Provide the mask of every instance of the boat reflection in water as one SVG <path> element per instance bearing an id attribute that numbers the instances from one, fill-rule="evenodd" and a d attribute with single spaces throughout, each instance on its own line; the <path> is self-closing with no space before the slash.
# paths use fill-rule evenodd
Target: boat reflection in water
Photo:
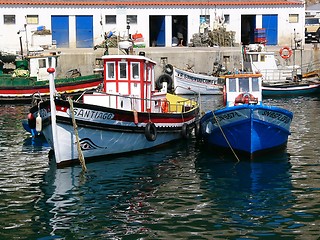
<path id="1" fill-rule="evenodd" d="M 46 149 L 46 148 L 50 149 L 49 145 L 45 138 L 41 135 L 42 136 L 32 137 L 31 136 L 24 139 L 23 144 L 23 148 L 26 149 L 30 150 L 30 148 L 34 148 L 34 150 L 38 150 L 37 151 L 42 149 Z"/>
<path id="2" fill-rule="evenodd" d="M 203 153 L 199 154 L 195 164 L 197 171 L 202 174 L 200 177 L 205 188 L 210 192 L 212 201 L 211 205 L 213 209 L 220 209 L 215 216 L 213 220 L 216 224 L 215 228 L 221 230 L 220 234 L 227 234 L 231 229 L 244 233 L 240 236 L 257 236 L 263 233 L 268 235 L 275 236 L 274 227 L 283 227 L 282 224 L 287 224 L 290 220 L 286 219 L 287 212 L 294 204 L 295 198 L 292 193 L 292 188 L 290 169 L 291 169 L 290 156 L 287 152 L 280 152 L 278 153 L 258 158 L 254 161 L 251 160 L 236 162 L 231 158 L 224 156 L 214 156 Z"/>
<path id="3" fill-rule="evenodd" d="M 162 168 L 166 168 L 171 165 L 170 159 L 176 157 L 179 148 L 176 143 L 175 146 L 169 146 L 164 150 L 159 149 L 142 154 L 134 154 L 131 156 L 126 155 L 121 157 L 106 157 L 100 161 L 92 162 L 87 165 L 88 172 L 83 173 L 80 165 L 58 169 L 54 161 L 50 161 L 50 167 L 44 178 L 44 182 L 48 183 L 43 187 L 44 196 L 41 202 L 46 212 L 50 212 L 50 226 L 47 227 L 53 230 L 50 235 L 68 237 L 83 236 L 111 236 L 114 234 L 124 234 L 124 228 L 133 232 L 140 230 L 141 226 L 134 224 L 145 218 L 148 214 L 147 199 L 150 198 L 155 190 L 154 181 L 160 180 L 158 175 Z M 69 233 L 76 228 L 81 228 L 81 232 L 77 233 Z"/>

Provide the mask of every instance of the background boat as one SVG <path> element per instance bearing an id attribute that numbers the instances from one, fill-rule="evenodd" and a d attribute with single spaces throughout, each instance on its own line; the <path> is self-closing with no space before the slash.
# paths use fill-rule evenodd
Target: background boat
<path id="1" fill-rule="evenodd" d="M 0 101 L 5 102 L 24 102 L 28 101 L 30 102 L 35 94 L 41 97 L 48 97 L 50 93 L 49 88 L 49 74 L 46 69 L 51 65 L 56 68 L 58 65 L 58 60 L 59 54 L 55 52 L 47 53 L 40 52 L 20 59 L 15 58 L 14 62 L 9 63 L 12 67 L 10 72 L 2 66 L 0 69 Z M 97 88 L 101 84 L 103 80 L 102 72 L 94 73 L 90 75 L 82 76 L 80 72 L 76 69 L 72 69 L 67 72 L 65 76 L 55 76 L 56 91 L 62 95 L 79 95 L 83 92 L 93 90 Z M 12 57 L 9 61 L 13 61 Z"/>
<path id="2" fill-rule="evenodd" d="M 243 52 L 244 70 L 248 72 L 261 73 L 263 77 L 262 87 L 263 91 L 263 96 L 274 96 L 304 95 L 313 94 L 319 92 L 320 84 L 320 62 L 316 61 L 316 60 L 303 66 L 293 65 L 280 65 L 276 57 L 274 52 L 267 51 L 265 46 L 262 44 L 251 44 L 243 48 Z M 281 48 L 279 53 L 282 58 L 286 60 L 292 57 L 295 58 L 294 50 L 288 47 Z"/>
<path id="3" fill-rule="evenodd" d="M 224 78 L 208 75 L 196 73 L 191 72 L 176 68 L 173 68 L 173 77 L 174 93 L 183 95 L 188 94 L 192 94 L 197 93 L 203 95 L 215 95 L 222 94 L 223 88 Z"/>

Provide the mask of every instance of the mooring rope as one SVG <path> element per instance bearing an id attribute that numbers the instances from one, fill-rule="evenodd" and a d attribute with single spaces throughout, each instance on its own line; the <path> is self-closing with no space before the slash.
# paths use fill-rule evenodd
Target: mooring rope
<path id="1" fill-rule="evenodd" d="M 240 161 L 237 155 L 229 142 L 224 132 L 223 131 L 223 130 L 214 112 L 212 110 L 213 115 L 215 119 L 222 134 L 230 148 L 236 158 L 238 162 Z"/>
<path id="2" fill-rule="evenodd" d="M 74 133 L 76 137 L 77 148 L 78 152 L 78 156 L 80 163 L 82 167 L 82 170 L 85 171 L 87 170 L 86 166 L 85 161 L 82 150 L 81 149 L 79 138 L 77 127 L 76 121 L 75 118 L 73 104 L 73 100 L 69 97 L 68 99 L 70 107 L 71 117 L 72 115 L 72 120 L 74 131 Z"/>

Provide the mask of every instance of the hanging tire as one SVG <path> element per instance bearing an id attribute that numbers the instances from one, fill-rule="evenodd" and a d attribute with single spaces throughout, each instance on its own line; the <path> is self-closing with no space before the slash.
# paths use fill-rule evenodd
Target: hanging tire
<path id="1" fill-rule="evenodd" d="M 155 141 L 157 137 L 157 130 L 155 124 L 151 122 L 149 122 L 145 127 L 145 136 L 148 141 Z"/>
<path id="2" fill-rule="evenodd" d="M 173 73 L 173 66 L 170 64 L 166 64 L 164 69 L 166 70 L 164 70 L 165 72 L 165 73 L 169 74 L 171 76 Z"/>
<path id="3" fill-rule="evenodd" d="M 156 88 L 157 90 L 161 90 L 163 86 L 163 82 L 166 82 L 167 84 L 167 89 L 170 90 L 171 90 L 173 85 L 173 81 L 171 77 L 167 74 L 163 74 L 161 75 L 160 75 L 156 81 Z"/>
<path id="4" fill-rule="evenodd" d="M 185 123 L 182 125 L 181 134 L 184 139 L 188 139 L 190 135 L 189 126 L 187 123 Z"/>
<path id="5" fill-rule="evenodd" d="M 195 123 L 194 133 L 197 140 L 200 140 L 202 137 L 201 129 L 201 125 L 198 121 L 197 123 Z"/>

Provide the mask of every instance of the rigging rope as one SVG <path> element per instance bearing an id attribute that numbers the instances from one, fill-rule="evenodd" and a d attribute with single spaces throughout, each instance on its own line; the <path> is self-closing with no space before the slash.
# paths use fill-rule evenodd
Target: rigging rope
<path id="1" fill-rule="evenodd" d="M 234 150 L 228 140 L 225 134 L 224 133 L 222 128 L 214 112 L 212 110 L 213 115 L 215 119 L 222 134 L 230 148 L 236 158 L 238 162 L 240 161 Z"/>
<path id="2" fill-rule="evenodd" d="M 79 138 L 77 127 L 76 121 L 75 118 L 73 104 L 73 100 L 69 97 L 68 99 L 70 107 L 71 114 L 72 118 L 73 127 L 74 129 L 74 133 L 76 137 L 77 148 L 78 152 L 78 156 L 80 163 L 82 167 L 82 170 L 85 171 L 87 170 L 86 166 L 85 161 L 82 150 L 81 149 Z"/>

